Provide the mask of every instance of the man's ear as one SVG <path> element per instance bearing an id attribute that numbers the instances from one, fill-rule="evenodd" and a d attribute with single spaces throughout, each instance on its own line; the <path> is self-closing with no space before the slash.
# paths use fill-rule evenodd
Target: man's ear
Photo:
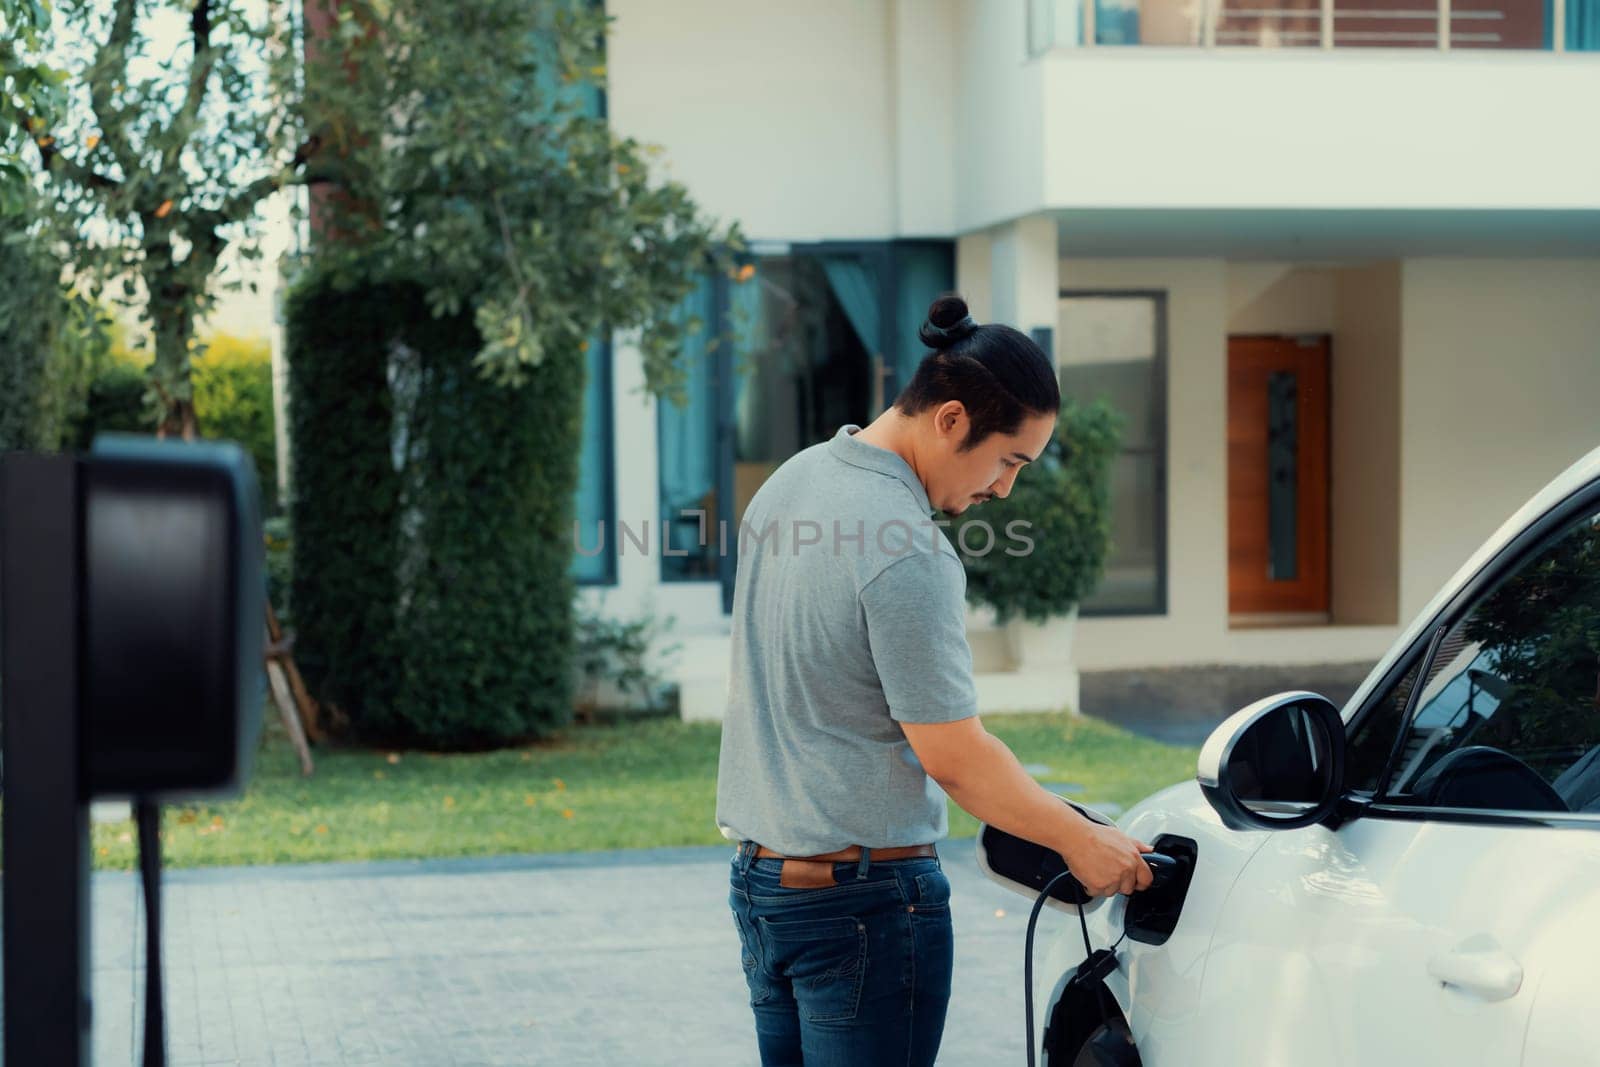
<path id="1" fill-rule="evenodd" d="M 965 437 L 963 424 L 968 418 L 964 405 L 960 400 L 950 400 L 939 406 L 935 414 L 935 427 L 940 436 L 950 436 L 962 441 Z"/>

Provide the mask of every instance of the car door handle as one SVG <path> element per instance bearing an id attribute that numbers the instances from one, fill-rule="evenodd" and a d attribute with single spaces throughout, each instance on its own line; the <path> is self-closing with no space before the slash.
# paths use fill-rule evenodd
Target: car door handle
<path id="1" fill-rule="evenodd" d="M 1518 992 L 1523 980 L 1523 968 L 1517 960 L 1502 949 L 1496 941 L 1485 934 L 1462 942 L 1454 948 L 1437 953 L 1428 960 L 1428 973 L 1444 985 L 1477 995 L 1488 1002 L 1509 999 Z"/>

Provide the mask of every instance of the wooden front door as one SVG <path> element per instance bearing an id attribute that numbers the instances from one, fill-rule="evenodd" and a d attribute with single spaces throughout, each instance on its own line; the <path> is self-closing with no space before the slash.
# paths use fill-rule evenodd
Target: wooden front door
<path id="1" fill-rule="evenodd" d="M 1328 503 L 1329 461 L 1329 345 L 1327 337 L 1273 337 L 1241 336 L 1229 338 L 1228 395 L 1228 478 L 1229 612 L 1234 616 L 1250 617 L 1326 615 L 1329 609 L 1329 526 Z"/>

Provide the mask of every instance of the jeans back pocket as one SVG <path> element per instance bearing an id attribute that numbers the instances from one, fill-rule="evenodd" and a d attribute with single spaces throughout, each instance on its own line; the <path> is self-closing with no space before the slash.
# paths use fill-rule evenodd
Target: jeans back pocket
<path id="1" fill-rule="evenodd" d="M 790 979 L 799 1011 L 807 1022 L 853 1021 L 858 1011 L 866 969 L 868 941 L 865 923 L 853 917 L 840 917 L 786 921 L 763 918 L 757 919 L 776 971 Z"/>

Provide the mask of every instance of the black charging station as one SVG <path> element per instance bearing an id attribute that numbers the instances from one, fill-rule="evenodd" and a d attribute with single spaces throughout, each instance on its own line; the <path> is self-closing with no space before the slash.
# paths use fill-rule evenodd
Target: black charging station
<path id="1" fill-rule="evenodd" d="M 88 932 L 89 856 L 88 803 L 95 797 L 128 797 L 143 805 L 184 797 L 228 795 L 242 788 L 260 728 L 264 592 L 259 490 L 252 462 L 242 448 L 226 443 L 163 442 L 139 436 L 101 437 L 86 456 L 14 454 L 0 458 L 0 711 L 3 715 L 4 1049 L 8 1064 L 88 1065 L 92 1019 Z M 148 838 L 141 832 L 147 906 L 159 858 L 152 820 Z"/>

